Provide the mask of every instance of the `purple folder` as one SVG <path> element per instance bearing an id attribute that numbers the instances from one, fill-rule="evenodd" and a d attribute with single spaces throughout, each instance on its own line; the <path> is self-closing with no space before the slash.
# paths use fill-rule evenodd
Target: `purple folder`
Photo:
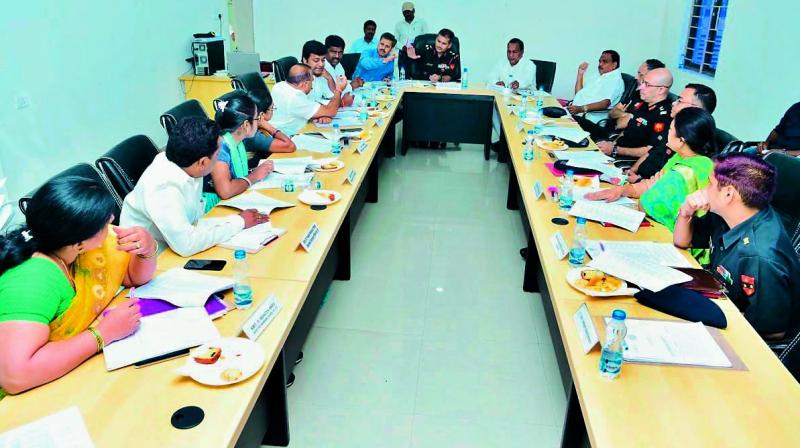
<path id="1" fill-rule="evenodd" d="M 142 317 L 157 314 L 179 308 L 176 305 L 160 299 L 139 298 L 138 301 Z M 214 294 L 207 300 L 204 306 L 209 316 L 213 318 L 219 317 L 227 312 L 227 305 L 218 295 Z"/>

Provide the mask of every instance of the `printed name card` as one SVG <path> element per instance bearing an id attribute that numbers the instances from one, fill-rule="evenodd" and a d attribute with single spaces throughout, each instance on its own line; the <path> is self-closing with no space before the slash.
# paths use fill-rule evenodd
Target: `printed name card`
<path id="1" fill-rule="evenodd" d="M 355 169 L 351 168 L 343 182 L 343 184 L 348 184 L 354 185 L 354 182 L 356 177 L 356 173 Z"/>
<path id="2" fill-rule="evenodd" d="M 525 132 L 525 128 L 523 123 L 521 121 L 516 123 L 516 130 L 518 133 L 522 133 Z"/>
<path id="3" fill-rule="evenodd" d="M 536 200 L 540 199 L 543 195 L 543 189 L 542 185 L 540 181 L 536 181 L 533 186 L 534 199 Z"/>
<path id="4" fill-rule="evenodd" d="M 384 125 L 385 123 L 385 121 L 383 117 L 380 117 L 375 120 L 374 125 L 376 127 L 380 127 Z"/>
<path id="5" fill-rule="evenodd" d="M 242 326 L 242 331 L 250 340 L 256 340 L 264 330 L 271 322 L 281 309 L 281 305 L 277 300 L 273 293 L 268 299 L 258 306 Z"/>
<path id="6" fill-rule="evenodd" d="M 384 109 L 387 110 L 391 109 L 393 103 L 390 101 L 391 102 L 387 102 L 384 106 Z"/>
<path id="7" fill-rule="evenodd" d="M 599 341 L 599 337 L 593 321 L 589 313 L 587 304 L 583 303 L 574 315 L 573 319 L 577 329 L 578 335 L 581 341 L 585 354 L 588 354 Z"/>
<path id="8" fill-rule="evenodd" d="M 550 240 L 556 255 L 557 259 L 561 260 L 567 255 L 569 250 L 565 240 L 561 233 L 557 230 Z"/>
<path id="9" fill-rule="evenodd" d="M 362 141 L 357 145 L 356 150 L 356 152 L 360 154 L 366 151 L 368 144 L 366 141 Z"/>
<path id="10" fill-rule="evenodd" d="M 320 231 L 319 227 L 316 223 L 312 223 L 299 243 L 299 247 L 306 251 L 306 252 L 310 252 L 311 248 L 319 235 Z"/>

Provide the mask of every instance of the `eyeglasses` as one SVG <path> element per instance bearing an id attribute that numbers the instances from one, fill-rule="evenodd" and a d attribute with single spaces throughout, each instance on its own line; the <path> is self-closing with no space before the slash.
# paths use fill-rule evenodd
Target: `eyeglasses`
<path id="1" fill-rule="evenodd" d="M 651 87 L 658 87 L 669 88 L 669 86 L 663 85 L 659 85 L 651 84 L 645 80 L 643 80 L 641 84 L 641 86 L 646 88 Z"/>
<path id="2" fill-rule="evenodd" d="M 700 105 L 696 104 L 692 101 L 683 100 L 681 97 L 679 97 L 673 102 L 676 104 L 682 104 L 691 106 L 700 107 Z"/>

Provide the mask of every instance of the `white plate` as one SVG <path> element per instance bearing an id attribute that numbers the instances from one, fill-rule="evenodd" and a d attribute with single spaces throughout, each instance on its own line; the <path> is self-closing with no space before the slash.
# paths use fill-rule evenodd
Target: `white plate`
<path id="1" fill-rule="evenodd" d="M 599 292 L 584 288 L 578 285 L 577 281 L 581 279 L 581 272 L 584 270 L 592 270 L 594 269 L 583 267 L 570 269 L 567 274 L 567 281 L 572 287 L 589 296 L 596 297 L 605 297 L 628 296 L 632 295 L 639 290 L 634 288 L 629 288 L 627 284 L 624 280 L 620 279 L 621 283 L 620 287 L 616 290 L 608 292 Z"/>
<path id="2" fill-rule="evenodd" d="M 340 160 L 331 161 L 338 166 L 335 168 L 328 169 L 324 169 L 319 165 L 314 165 L 314 166 L 313 170 L 317 172 L 333 172 L 337 171 L 341 169 L 345 166 L 344 162 Z"/>
<path id="3" fill-rule="evenodd" d="M 549 151 L 554 150 L 564 150 L 569 149 L 568 145 L 562 141 L 562 146 L 560 147 L 551 147 L 545 146 L 545 143 L 550 143 L 543 140 L 537 139 L 536 142 L 537 146 L 542 149 L 545 150 Z"/>
<path id="4" fill-rule="evenodd" d="M 192 350 L 184 366 L 177 370 L 179 374 L 190 377 L 199 383 L 214 386 L 224 386 L 238 383 L 247 379 L 259 371 L 264 364 L 266 358 L 265 353 L 260 345 L 248 339 L 236 337 L 227 337 L 205 344 Z M 209 348 L 216 347 L 222 348 L 220 358 L 213 364 L 201 364 L 196 362 L 193 355 Z M 222 372 L 229 368 L 241 370 L 242 374 L 237 380 L 229 381 L 222 378 Z"/>
<path id="5" fill-rule="evenodd" d="M 330 205 L 337 202 L 341 199 L 341 194 L 335 191 L 329 190 L 308 190 L 308 189 L 299 194 L 297 199 L 308 205 Z M 331 194 L 334 194 L 334 199 L 330 200 L 327 196 Z"/>

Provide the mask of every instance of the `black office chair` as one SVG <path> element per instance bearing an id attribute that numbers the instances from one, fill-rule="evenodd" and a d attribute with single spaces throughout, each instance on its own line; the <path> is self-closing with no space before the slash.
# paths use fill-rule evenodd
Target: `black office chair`
<path id="1" fill-rule="evenodd" d="M 787 234 L 792 235 L 796 228 L 797 222 L 800 221 L 800 191 L 797 187 L 800 182 L 800 159 L 788 155 L 780 152 L 772 152 L 764 155 L 764 160 L 774 166 L 776 170 L 776 190 L 771 202 L 772 207 L 781 215 Z"/>
<path id="2" fill-rule="evenodd" d="M 800 332 L 795 337 L 790 340 L 785 349 L 778 355 L 779 359 L 799 383 L 800 381 Z"/>
<path id="3" fill-rule="evenodd" d="M 118 205 L 122 206 L 124 199 L 132 190 L 145 170 L 152 162 L 159 150 L 149 137 L 142 135 L 136 135 L 125 140 L 112 148 L 95 161 L 95 167 L 108 179 L 108 183 L 111 187 Z"/>
<path id="4" fill-rule="evenodd" d="M 715 140 L 718 153 L 739 152 L 739 147 L 735 143 L 739 141 L 735 136 L 719 128 L 715 129 Z"/>
<path id="5" fill-rule="evenodd" d="M 166 131 L 168 135 L 170 134 L 172 129 L 177 123 L 182 118 L 195 116 L 208 118 L 207 114 L 199 102 L 195 98 L 184 102 L 163 113 L 160 118 L 160 122 L 162 126 Z"/>
<path id="6" fill-rule="evenodd" d="M 273 72 L 276 82 L 285 81 L 288 75 L 289 70 L 292 66 L 297 64 L 298 60 L 294 57 L 288 56 L 279 59 L 273 62 Z"/>
<path id="7" fill-rule="evenodd" d="M 636 90 L 637 86 L 636 78 L 632 75 L 625 73 L 621 74 L 623 80 L 624 86 L 624 90 L 619 103 L 627 104 L 630 100 L 633 94 Z"/>
<path id="8" fill-rule="evenodd" d="M 268 87 L 263 78 L 260 72 L 252 72 L 236 76 L 237 77 L 232 78 L 231 83 L 233 89 L 243 90 L 249 92 L 253 90 L 264 90 L 269 91 Z"/>
<path id="9" fill-rule="evenodd" d="M 352 79 L 353 74 L 356 68 L 360 58 L 360 53 L 348 53 L 343 55 L 340 62 L 345 72 L 347 79 Z"/>
<path id="10" fill-rule="evenodd" d="M 421 34 L 415 38 L 414 45 L 417 54 L 421 54 L 426 45 L 435 45 L 436 38 L 438 34 L 436 33 Z M 422 66 L 418 64 L 419 60 L 409 60 L 410 73 L 406 74 L 412 79 L 421 79 Z M 456 35 L 453 40 L 451 47 L 451 50 L 460 55 L 460 46 L 459 39 Z"/>
<path id="11" fill-rule="evenodd" d="M 102 184 L 113 197 L 114 193 L 107 179 L 93 166 L 87 163 L 78 163 L 51 177 L 49 180 L 67 176 L 78 176 L 87 178 L 98 181 Z M 24 216 L 26 212 L 27 208 L 29 202 L 39 187 L 38 187 L 26 195 L 20 198 L 18 202 L 19 207 Z M 118 203 L 113 213 L 114 213 L 114 224 L 118 224 L 121 208 Z"/>
<path id="12" fill-rule="evenodd" d="M 542 90 L 551 93 L 553 85 L 557 66 L 556 62 L 546 61 L 542 60 L 530 59 L 536 65 L 536 79 L 537 89 Z"/>
<path id="13" fill-rule="evenodd" d="M 224 94 L 217 98 L 212 101 L 212 105 L 215 112 L 219 112 L 219 103 L 224 101 L 228 101 L 235 96 L 239 95 L 246 92 L 241 89 L 238 89 Z"/>

